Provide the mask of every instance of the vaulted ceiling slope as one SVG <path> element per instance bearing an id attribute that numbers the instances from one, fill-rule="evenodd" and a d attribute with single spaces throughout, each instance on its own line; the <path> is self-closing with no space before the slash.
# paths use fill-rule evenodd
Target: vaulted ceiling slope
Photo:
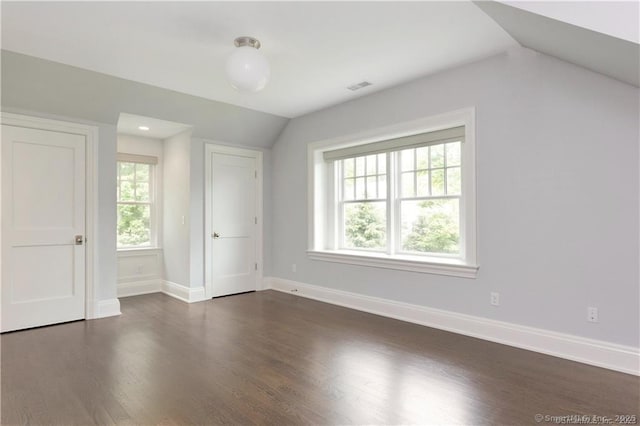
<path id="1" fill-rule="evenodd" d="M 193 126 L 193 137 L 257 147 L 271 147 L 288 121 L 286 118 L 148 85 L 29 56 L 2 50 L 1 59 L 1 88 L 3 109 L 36 111 L 115 125 L 121 112 L 184 123 Z"/>
<path id="2" fill-rule="evenodd" d="M 638 15 L 638 2 L 623 2 L 601 3 L 597 6 L 631 11 L 631 24 L 637 32 L 629 35 L 635 42 L 575 25 L 517 7 L 517 2 L 513 6 L 491 1 L 479 1 L 475 3 L 492 18 L 523 46 L 586 68 L 635 86 L 640 86 L 640 45 L 637 41 Z M 577 3 L 571 7 L 577 8 L 584 7 Z M 606 27 L 600 27 L 602 31 L 606 31 Z M 617 31 L 616 35 L 623 35 Z"/>

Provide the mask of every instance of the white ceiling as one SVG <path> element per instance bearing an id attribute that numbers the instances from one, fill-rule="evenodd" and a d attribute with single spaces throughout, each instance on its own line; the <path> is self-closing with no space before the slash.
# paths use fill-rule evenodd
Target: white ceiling
<path id="1" fill-rule="evenodd" d="M 500 26 L 471 2 L 99 2 L 2 2 L 2 48 L 185 93 L 287 117 L 294 117 L 377 91 L 428 74 L 493 55 L 518 45 Z M 262 50 L 271 64 L 271 81 L 263 92 L 248 94 L 240 93 L 231 88 L 224 77 L 224 62 L 234 48 L 232 40 L 241 35 L 254 36 L 262 42 Z M 354 93 L 345 87 L 364 80 L 374 84 Z"/>

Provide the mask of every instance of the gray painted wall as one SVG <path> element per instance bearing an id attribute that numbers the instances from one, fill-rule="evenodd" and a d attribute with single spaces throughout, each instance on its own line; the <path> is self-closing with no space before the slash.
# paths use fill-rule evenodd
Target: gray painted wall
<path id="1" fill-rule="evenodd" d="M 117 222 L 116 201 L 116 177 L 117 129 L 115 125 L 99 125 L 98 158 L 98 209 L 97 213 L 98 235 L 98 246 L 96 259 L 98 275 L 97 281 L 94 285 L 96 294 L 99 300 L 111 299 L 116 297 L 117 267 L 116 238 L 115 238 Z"/>
<path id="2" fill-rule="evenodd" d="M 190 281 L 189 285 L 192 287 L 204 287 L 204 196 L 205 196 L 204 141 L 200 139 L 191 139 L 190 166 L 190 220 L 191 224 L 190 231 Z"/>
<path id="3" fill-rule="evenodd" d="M 163 168 L 164 184 L 163 193 L 164 197 L 163 214 L 163 241 L 162 245 L 164 253 L 164 276 L 167 281 L 190 287 L 190 244 L 191 240 L 190 227 L 191 220 L 190 209 L 190 173 L 191 151 L 191 131 L 189 130 L 164 140 L 164 161 Z"/>
<path id="4" fill-rule="evenodd" d="M 533 51 L 522 49 L 452 70 L 295 119 L 290 122 L 273 148 L 272 276 L 337 289 L 634 346 L 639 344 L 639 273 L 638 269 L 639 119 L 639 89 Z M 307 260 L 307 143 L 473 106 L 477 107 L 477 183 L 479 276 L 474 280 Z M 600 323 L 594 324 L 586 321 L 588 305 L 600 308 Z M 501 293 L 501 307 L 491 306 L 488 299 L 492 290 Z M 297 264 L 297 273 L 290 272 L 292 263 Z"/>

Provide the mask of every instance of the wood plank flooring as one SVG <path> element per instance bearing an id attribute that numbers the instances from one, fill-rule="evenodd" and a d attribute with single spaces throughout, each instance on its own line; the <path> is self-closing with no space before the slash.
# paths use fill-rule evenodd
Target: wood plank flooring
<path id="1" fill-rule="evenodd" d="M 121 299 L 123 314 L 119 317 L 72 323 L 1 335 L 2 424 L 102 424 L 184 425 L 189 424 L 260 424 L 264 425 L 331 424 L 537 424 L 535 416 L 591 415 L 610 416 L 625 414 L 638 416 L 640 382 L 637 377 L 326 304 L 273 291 L 266 291 L 217 299 L 189 305 L 158 293 Z"/>

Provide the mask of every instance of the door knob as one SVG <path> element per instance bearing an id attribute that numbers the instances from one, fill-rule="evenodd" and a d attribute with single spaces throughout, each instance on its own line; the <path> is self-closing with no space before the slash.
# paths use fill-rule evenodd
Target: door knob
<path id="1" fill-rule="evenodd" d="M 216 232 L 215 231 L 212 235 L 213 238 L 216 239 L 220 237 L 220 235 Z"/>
<path id="2" fill-rule="evenodd" d="M 78 245 L 82 245 L 84 241 L 84 237 L 81 235 L 76 235 L 75 238 L 75 244 Z"/>

